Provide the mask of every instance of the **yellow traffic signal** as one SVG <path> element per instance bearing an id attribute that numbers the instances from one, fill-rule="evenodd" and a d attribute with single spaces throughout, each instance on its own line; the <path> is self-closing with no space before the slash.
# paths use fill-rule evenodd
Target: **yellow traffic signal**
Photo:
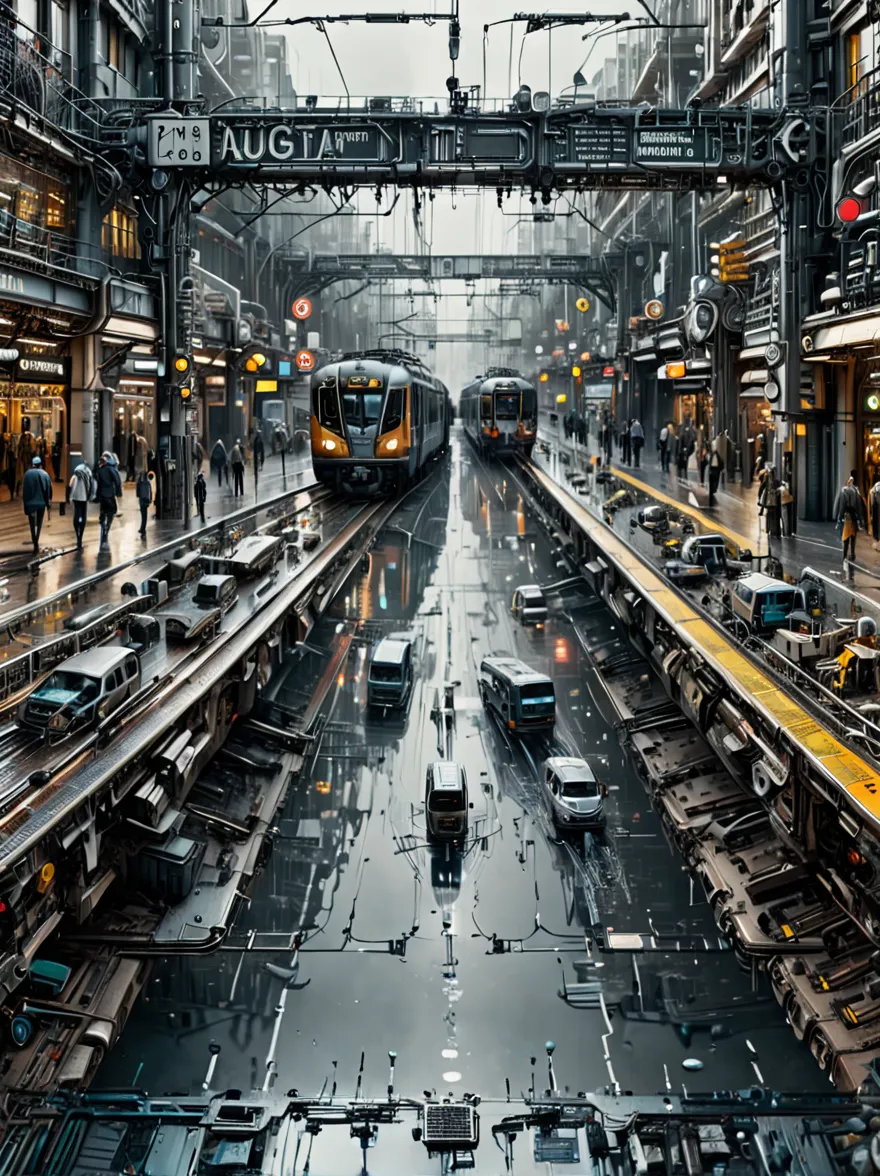
<path id="1" fill-rule="evenodd" d="M 581 377 L 581 369 L 578 365 L 574 365 L 571 370 L 572 376 L 577 379 Z"/>
<path id="2" fill-rule="evenodd" d="M 182 375 L 186 374 L 190 369 L 191 363 L 189 356 L 184 353 L 178 353 L 175 358 L 174 363 L 174 367 L 177 373 Z"/>
<path id="3" fill-rule="evenodd" d="M 254 353 L 245 361 L 245 367 L 248 372 L 255 372 L 261 369 L 267 361 L 265 355 L 261 353 Z"/>
<path id="4" fill-rule="evenodd" d="M 748 281 L 750 276 L 748 256 L 745 250 L 746 241 L 740 237 L 735 237 L 719 243 L 710 243 L 710 249 L 715 251 L 710 258 L 711 267 L 710 274 L 722 283 L 741 282 Z"/>
<path id="5" fill-rule="evenodd" d="M 189 386 L 185 385 L 179 388 L 179 393 L 182 400 L 187 400 L 192 396 L 192 390 Z"/>

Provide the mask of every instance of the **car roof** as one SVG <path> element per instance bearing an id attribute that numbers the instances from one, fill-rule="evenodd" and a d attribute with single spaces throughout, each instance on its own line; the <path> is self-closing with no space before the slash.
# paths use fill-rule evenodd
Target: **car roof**
<path id="1" fill-rule="evenodd" d="M 123 647 L 114 646 L 94 648 L 85 652 L 75 655 L 59 664 L 55 669 L 81 673 L 88 675 L 101 676 L 123 662 L 126 657 L 134 656 L 131 650 Z"/>
<path id="2" fill-rule="evenodd" d="M 516 591 L 531 595 L 543 595 L 543 591 L 539 585 L 533 584 L 519 585 Z"/>
<path id="3" fill-rule="evenodd" d="M 490 656 L 484 659 L 484 664 L 502 673 L 520 685 L 536 682 L 552 682 L 549 676 L 536 671 L 520 660 L 509 656 Z"/>
<path id="4" fill-rule="evenodd" d="M 235 583 L 235 577 L 227 574 L 209 574 L 201 577 L 197 585 L 207 585 L 210 587 L 218 588 L 226 582 L 231 580 Z"/>
<path id="5" fill-rule="evenodd" d="M 406 640 L 387 638 L 383 638 L 374 649 L 372 657 L 372 662 L 399 664 L 403 659 L 411 643 Z"/>
<path id="6" fill-rule="evenodd" d="M 751 573 L 734 582 L 734 587 L 743 586 L 753 591 L 786 589 L 790 591 L 794 591 L 794 586 L 782 581 L 766 575 L 762 573 Z"/>
<path id="7" fill-rule="evenodd" d="M 462 770 L 459 764 L 451 761 L 436 761 L 432 765 L 434 777 L 434 788 L 460 789 L 462 785 Z"/>
<path id="8" fill-rule="evenodd" d="M 595 781 L 595 773 L 589 764 L 583 759 L 576 757 L 552 757 L 547 759 L 546 764 L 560 779 L 563 783 L 574 781 Z"/>

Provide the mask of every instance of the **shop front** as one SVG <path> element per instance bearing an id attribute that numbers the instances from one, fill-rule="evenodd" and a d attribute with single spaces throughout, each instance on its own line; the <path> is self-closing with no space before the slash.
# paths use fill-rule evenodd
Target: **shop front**
<path id="1" fill-rule="evenodd" d="M 770 394 L 768 388 L 769 373 L 766 369 L 749 368 L 741 372 L 739 400 L 740 410 L 740 435 L 742 439 L 742 477 L 744 483 L 749 484 L 756 475 L 756 465 L 760 458 L 766 463 L 772 462 L 775 449 L 776 422 L 773 412 L 780 395 L 778 386 L 774 381 L 769 382 Z"/>
<path id="2" fill-rule="evenodd" d="M 69 361 L 65 358 L 22 355 L 0 374 L 0 483 L 5 484 L 12 494 L 17 492 L 24 474 L 35 455 L 40 457 L 48 473 L 59 482 L 67 476 L 69 424 Z"/>
<path id="3" fill-rule="evenodd" d="M 113 435 L 112 450 L 119 460 L 120 471 L 127 480 L 133 480 L 142 468 L 152 468 L 155 461 L 156 439 L 156 382 L 154 378 L 131 376 L 121 376 L 113 391 Z"/>

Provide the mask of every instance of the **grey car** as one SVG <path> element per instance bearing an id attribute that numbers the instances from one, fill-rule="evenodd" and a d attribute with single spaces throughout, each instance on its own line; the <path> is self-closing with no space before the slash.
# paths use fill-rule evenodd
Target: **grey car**
<path id="1" fill-rule="evenodd" d="M 542 773 L 543 791 L 555 825 L 562 829 L 601 828 L 605 823 L 604 799 L 607 794 L 607 786 L 597 780 L 592 768 L 584 759 L 573 757 L 551 757 L 544 762 Z"/>

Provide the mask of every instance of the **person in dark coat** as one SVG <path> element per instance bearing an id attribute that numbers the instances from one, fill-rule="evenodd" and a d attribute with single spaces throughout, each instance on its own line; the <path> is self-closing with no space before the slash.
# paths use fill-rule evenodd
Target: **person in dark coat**
<path id="1" fill-rule="evenodd" d="M 151 477 L 145 469 L 138 474 L 136 485 L 136 494 L 140 510 L 141 520 L 140 537 L 146 540 L 146 527 L 149 508 L 153 499 L 153 493 Z"/>
<path id="2" fill-rule="evenodd" d="M 230 454 L 230 463 L 233 475 L 233 490 L 234 496 L 244 495 L 244 468 L 245 464 L 244 453 L 241 441 L 237 440 Z"/>
<path id="3" fill-rule="evenodd" d="M 834 503 L 833 513 L 843 545 L 843 568 L 850 581 L 854 580 L 853 560 L 855 560 L 856 538 L 859 530 L 864 528 L 866 521 L 866 510 L 864 501 L 857 487 L 855 479 L 852 475 L 839 492 Z"/>
<path id="4" fill-rule="evenodd" d="M 206 520 L 205 509 L 207 493 L 207 484 L 203 473 L 199 471 L 195 480 L 194 487 L 194 493 L 195 501 L 201 522 L 204 524 Z"/>
<path id="5" fill-rule="evenodd" d="M 99 505 L 101 534 L 100 549 L 108 547 L 110 525 L 117 512 L 116 497 L 121 497 L 123 492 L 121 479 L 112 454 L 106 451 L 100 457 L 94 480 L 95 486 L 95 499 Z"/>
<path id="6" fill-rule="evenodd" d="M 632 420 L 627 420 L 624 425 L 621 435 L 621 459 L 626 464 L 630 464 L 631 460 L 631 430 Z"/>
<path id="7" fill-rule="evenodd" d="M 253 452 L 255 469 L 258 466 L 261 473 L 263 468 L 265 459 L 265 447 L 261 432 L 256 430 L 253 440 Z"/>
<path id="8" fill-rule="evenodd" d="M 210 463 L 211 470 L 216 474 L 218 481 L 218 486 L 222 489 L 224 474 L 228 485 L 229 475 L 229 462 L 226 448 L 221 438 L 217 440 L 211 452 Z"/>
<path id="9" fill-rule="evenodd" d="M 44 517 L 50 507 L 52 496 L 52 480 L 43 468 L 40 456 L 34 456 L 31 467 L 25 472 L 22 484 L 22 498 L 24 511 L 29 521 L 34 553 L 39 552 L 39 539 Z"/>

